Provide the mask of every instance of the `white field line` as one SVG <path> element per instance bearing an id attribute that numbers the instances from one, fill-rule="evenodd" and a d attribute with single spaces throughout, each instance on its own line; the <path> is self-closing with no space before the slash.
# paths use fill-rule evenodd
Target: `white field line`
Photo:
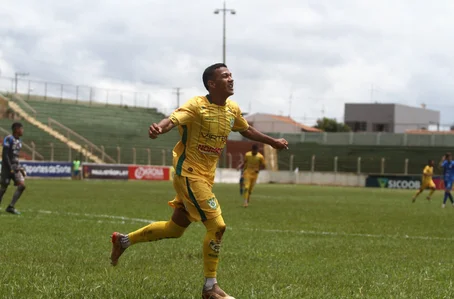
<path id="1" fill-rule="evenodd" d="M 238 228 L 226 227 L 227 229 L 236 230 L 242 230 L 262 232 L 273 233 L 285 233 L 305 235 L 327 236 L 344 237 L 376 238 L 408 239 L 411 240 L 427 240 L 431 241 L 435 240 L 442 241 L 454 241 L 454 238 L 435 237 L 425 236 L 394 235 L 384 234 L 351 233 L 337 232 L 310 231 L 302 230 L 291 230 L 269 229 Z M 97 223 L 113 223 L 124 224 L 128 222 L 145 223 L 149 224 L 156 221 L 140 218 L 135 218 L 120 216 L 101 214 L 76 213 L 70 212 L 62 212 L 42 210 L 26 210 L 29 212 L 34 212 L 47 215 L 54 215 L 69 216 L 82 217 L 95 220 L 98 219 Z M 101 219 L 109 219 L 109 221 L 98 220 Z M 119 221 L 113 221 L 115 220 L 121 220 Z"/>
<path id="2" fill-rule="evenodd" d="M 139 218 L 133 218 L 121 216 L 108 215 L 102 214 L 92 214 L 84 213 L 62 212 L 53 211 L 41 210 L 26 210 L 29 212 L 34 212 L 42 214 L 54 215 L 71 216 L 79 217 L 92 218 L 110 219 L 126 221 L 133 222 L 148 223 L 156 222 L 152 220 L 143 219 Z"/>

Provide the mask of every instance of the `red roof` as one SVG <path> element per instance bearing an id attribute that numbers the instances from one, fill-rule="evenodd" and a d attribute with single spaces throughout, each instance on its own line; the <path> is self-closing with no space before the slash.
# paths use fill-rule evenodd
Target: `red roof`
<path id="1" fill-rule="evenodd" d="M 420 130 L 406 130 L 405 133 L 408 134 L 430 134 L 445 135 L 449 135 L 454 134 L 454 131 L 438 131 Z"/>
<path id="2" fill-rule="evenodd" d="M 323 132 L 322 130 L 299 123 L 292 119 L 292 118 L 284 116 L 273 115 L 269 115 L 270 117 L 280 121 L 300 127 L 302 129 L 307 132 Z"/>

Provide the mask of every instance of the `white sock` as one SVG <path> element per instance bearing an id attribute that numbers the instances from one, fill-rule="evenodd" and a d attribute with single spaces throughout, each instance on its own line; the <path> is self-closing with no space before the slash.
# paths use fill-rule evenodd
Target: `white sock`
<path id="1" fill-rule="evenodd" d="M 206 278 L 204 288 L 206 290 L 211 290 L 213 288 L 214 284 L 218 283 L 217 282 L 216 278 Z"/>

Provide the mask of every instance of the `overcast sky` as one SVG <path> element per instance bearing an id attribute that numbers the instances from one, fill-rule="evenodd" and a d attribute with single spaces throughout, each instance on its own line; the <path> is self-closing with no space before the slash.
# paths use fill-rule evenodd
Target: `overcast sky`
<path id="1" fill-rule="evenodd" d="M 236 93 L 234 97 L 244 112 L 263 112 L 290 115 L 297 120 L 311 124 L 322 115 L 343 120 L 344 102 L 394 102 L 411 105 L 426 103 L 427 107 L 442 111 L 442 122 L 446 124 L 454 123 L 454 86 L 453 81 L 454 55 L 454 1 L 390 0 L 229 0 L 227 6 L 236 10 L 237 15 L 227 15 L 227 63 L 236 81 Z M 222 1 L 212 0 L 128 0 L 78 0 L 2 0 L 0 12 L 0 68 L 2 77 L 10 77 L 17 71 L 30 72 L 29 78 L 76 85 L 89 85 L 109 89 L 141 92 L 135 100 L 141 104 L 157 105 L 164 112 L 170 111 L 176 104 L 173 87 L 182 87 L 181 102 L 194 95 L 206 94 L 200 78 L 205 66 L 222 60 L 222 16 L 213 14 L 214 9 L 222 7 Z M 120 92 L 96 90 L 95 95 L 96 101 L 120 102 Z M 11 89 L 11 81 L 1 78 L 0 85 L 1 89 Z M 75 87 L 64 86 L 65 96 L 75 96 Z M 32 83 L 33 92 L 44 92 L 43 85 Z M 124 93 L 123 101 L 133 101 L 133 93 Z M 59 86 L 48 86 L 48 92 L 59 92 Z M 18 87 L 25 93 L 28 86 L 24 82 Z"/>

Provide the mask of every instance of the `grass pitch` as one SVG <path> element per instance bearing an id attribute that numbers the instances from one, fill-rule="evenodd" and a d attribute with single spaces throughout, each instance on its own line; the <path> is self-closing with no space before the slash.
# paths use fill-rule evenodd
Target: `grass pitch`
<path id="1" fill-rule="evenodd" d="M 454 298 L 454 280 L 453 236 L 454 210 L 451 206 L 441 210 L 441 192 L 435 194 L 431 202 L 426 202 L 424 193 L 415 204 L 410 203 L 411 191 L 277 185 L 257 185 L 249 208 L 243 209 L 237 185 L 215 185 L 215 192 L 220 202 L 228 229 L 224 237 L 218 280 L 222 288 L 238 299 L 255 298 Z M 27 189 L 16 207 L 24 213 L 19 217 L 3 212 L 12 195 L 12 187 L 5 196 L 0 214 L 0 298 L 171 298 L 175 299 L 200 298 L 203 279 L 201 246 L 205 230 L 201 223 L 192 224 L 181 239 L 139 244 L 128 249 L 115 269 L 109 265 L 110 248 L 109 237 L 112 231 L 129 232 L 146 225 L 148 220 L 168 220 L 172 211 L 167 202 L 174 194 L 171 183 L 52 181 L 29 180 Z"/>

